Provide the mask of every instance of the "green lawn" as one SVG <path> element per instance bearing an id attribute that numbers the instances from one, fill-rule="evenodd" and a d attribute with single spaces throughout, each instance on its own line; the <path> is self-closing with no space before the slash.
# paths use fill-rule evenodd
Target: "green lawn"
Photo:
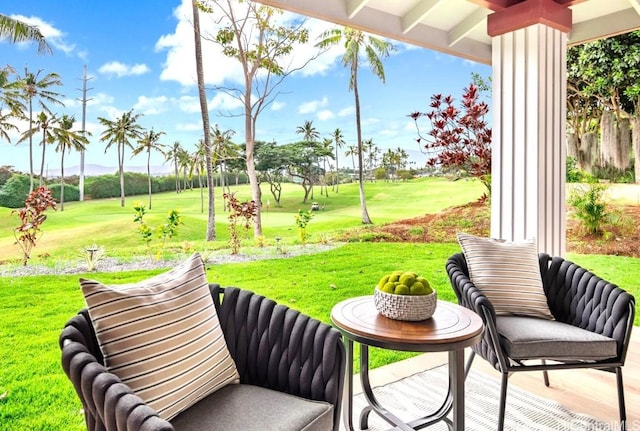
<path id="1" fill-rule="evenodd" d="M 78 275 L 57 275 L 0 278 L 0 427 L 4 431 L 43 430 L 60 431 L 78 431 L 84 429 L 80 403 L 61 367 L 57 339 L 63 325 L 84 303 L 78 284 Z M 332 305 L 346 298 L 372 293 L 373 286 L 382 275 L 396 269 L 412 270 L 425 275 L 436 289 L 440 299 L 454 301 L 444 266 L 447 257 L 460 250 L 458 244 L 395 244 L 362 242 L 346 244 L 318 254 L 243 263 L 207 265 L 209 281 L 250 289 L 327 322 Z M 64 212 L 52 213 L 45 227 L 45 237 L 35 252 L 49 254 L 51 260 L 74 257 L 79 247 L 96 242 L 117 256 L 144 252 L 133 226 L 131 205 L 136 198 L 128 198 L 127 208 L 121 210 L 118 200 L 103 202 L 93 201 L 67 205 Z M 403 184 L 367 184 L 370 215 L 378 223 L 421 214 L 475 199 L 483 190 L 477 184 L 461 182 L 452 183 L 441 180 L 421 180 Z M 340 195 L 329 197 L 325 210 L 319 212 L 308 226 L 314 236 L 360 225 L 357 189 L 341 186 Z M 640 259 L 570 254 L 569 258 L 640 297 Z M 200 213 L 197 192 L 186 192 L 180 195 L 170 194 L 154 196 L 154 213 L 162 214 L 177 204 L 190 216 L 176 243 L 193 240 L 196 250 L 215 247 L 200 240 L 204 230 L 204 217 Z M 301 205 L 298 194 L 291 193 L 290 201 L 283 201 L 283 208 L 270 208 L 264 219 L 267 239 L 280 235 L 290 243 L 296 242 L 293 215 Z M 163 270 L 81 274 L 108 283 L 136 282 Z M 0 209 L 0 242 L 3 259 L 14 259 L 17 253 L 11 235 L 4 232 L 7 221 L 15 221 Z M 377 366 L 407 357 L 406 353 L 373 350 L 372 359 Z M 218 232 L 224 247 L 226 216 L 220 210 Z M 640 313 L 636 314 L 636 325 L 640 324 Z M 47 261 L 43 256 L 33 261 Z"/>
<path id="2" fill-rule="evenodd" d="M 145 247 L 136 230 L 137 226 L 133 222 L 133 206 L 136 201 L 148 203 L 148 196 L 127 197 L 125 208 L 121 207 L 119 199 L 65 203 L 65 211 L 48 212 L 48 218 L 43 226 L 44 234 L 33 253 L 32 262 L 39 263 L 48 259 L 76 257 L 79 249 L 95 242 L 104 247 L 109 254 L 123 256 L 146 253 Z M 467 203 L 476 199 L 483 193 L 483 186 L 476 182 L 453 182 L 441 179 L 419 179 L 414 181 L 390 183 L 384 182 L 369 183 L 365 185 L 368 210 L 373 222 L 377 224 L 419 215 L 429 212 L 434 213 L 451 206 Z M 228 240 L 228 213 L 223 211 L 222 191 L 216 188 L 216 228 L 218 243 L 204 243 L 207 213 L 201 213 L 201 199 L 199 190 L 152 195 L 152 208 L 144 218 L 151 227 L 161 223 L 169 210 L 178 209 L 185 220 L 172 244 L 177 249 L 184 241 L 194 242 L 197 250 L 225 247 Z M 325 208 L 317 213 L 307 227 L 312 236 L 311 241 L 317 241 L 320 234 L 361 226 L 358 188 L 356 184 L 342 184 L 338 195 L 329 189 L 329 197 L 320 196 L 317 188 L 313 200 Z M 273 244 L 273 238 L 281 237 L 289 244 L 297 243 L 294 215 L 301 209 L 309 209 L 312 202 L 302 203 L 302 186 L 284 183 L 280 208 L 276 206 L 267 186 L 263 186 L 263 232 L 267 244 Z M 21 256 L 19 247 L 14 245 L 13 228 L 18 225 L 18 218 L 8 209 L 0 207 L 0 263 L 4 261 L 18 262 Z M 232 187 L 240 201 L 250 199 L 249 186 Z"/>

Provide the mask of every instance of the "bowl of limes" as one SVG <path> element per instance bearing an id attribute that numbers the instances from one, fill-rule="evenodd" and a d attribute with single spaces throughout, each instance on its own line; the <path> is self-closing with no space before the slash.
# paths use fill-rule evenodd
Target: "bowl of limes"
<path id="1" fill-rule="evenodd" d="M 377 311 L 384 316 L 395 320 L 412 321 L 421 321 L 431 318 L 437 306 L 437 292 L 431 286 L 427 279 L 412 271 L 395 271 L 383 276 L 379 281 L 374 290 L 374 301 Z"/>

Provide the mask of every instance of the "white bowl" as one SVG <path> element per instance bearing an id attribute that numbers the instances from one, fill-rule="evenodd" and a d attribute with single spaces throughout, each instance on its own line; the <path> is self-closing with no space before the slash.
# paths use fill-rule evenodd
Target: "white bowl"
<path id="1" fill-rule="evenodd" d="M 402 295 L 387 293 L 380 290 L 376 285 L 374 295 L 374 300 L 377 311 L 384 316 L 395 320 L 410 321 L 419 321 L 431 318 L 437 306 L 437 293 L 434 289 L 431 294 L 423 295 Z"/>

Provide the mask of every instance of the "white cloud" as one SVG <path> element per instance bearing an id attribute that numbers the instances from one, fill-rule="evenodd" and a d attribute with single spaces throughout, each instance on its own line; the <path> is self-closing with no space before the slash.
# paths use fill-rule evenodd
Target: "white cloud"
<path id="1" fill-rule="evenodd" d="M 142 75 L 151 71 L 145 64 L 127 65 L 118 61 L 112 61 L 101 66 L 98 70 L 99 73 L 109 76 L 115 76 L 119 78 L 126 76 L 137 75 Z"/>
<path id="2" fill-rule="evenodd" d="M 195 85 L 197 81 L 195 68 L 194 47 L 194 38 L 192 22 L 192 3 L 188 0 L 182 0 L 181 4 L 174 9 L 174 17 L 178 20 L 173 33 L 162 35 L 155 44 L 156 52 L 167 51 L 166 57 L 160 77 L 161 80 L 175 81 L 184 86 L 190 86 Z M 240 63 L 236 60 L 228 57 L 223 54 L 219 45 L 211 41 L 220 27 L 216 20 L 220 18 L 220 13 L 217 9 L 214 14 L 200 13 L 200 26 L 203 36 L 202 51 L 205 82 L 210 85 L 234 85 L 240 88 L 244 85 L 244 76 Z M 307 23 L 310 33 L 308 43 L 301 46 L 297 44 L 287 58 L 283 58 L 280 63 L 284 67 L 290 71 L 301 67 L 319 51 L 315 46 L 318 40 L 318 35 L 333 25 L 328 23 L 310 19 Z M 334 61 L 335 56 L 326 57 L 326 53 L 305 66 L 301 73 L 306 76 L 325 72 Z M 301 20 L 301 16 L 291 13 L 285 13 L 277 17 L 278 22 L 291 24 Z M 249 3 L 233 3 L 237 15 L 241 15 Z"/>
<path id="3" fill-rule="evenodd" d="M 315 112 L 320 108 L 328 105 L 328 99 L 325 95 L 321 100 L 315 100 L 307 102 L 302 103 L 298 108 L 298 113 L 303 114 L 307 114 Z"/>
<path id="4" fill-rule="evenodd" d="M 342 110 L 338 111 L 338 116 L 340 117 L 344 117 L 354 115 L 355 111 L 355 109 L 353 106 L 349 106 L 349 107 L 341 109 Z"/>
<path id="5" fill-rule="evenodd" d="M 191 123 L 178 123 L 176 126 L 176 130 L 181 131 L 188 131 L 186 132 L 198 131 L 202 132 L 203 128 L 202 123 L 200 122 L 195 122 Z"/>
<path id="6" fill-rule="evenodd" d="M 396 136 L 398 135 L 398 131 L 393 129 L 384 129 L 380 131 L 379 134 L 383 136 L 389 136 L 391 137 Z"/>
<path id="7" fill-rule="evenodd" d="M 324 121 L 334 118 L 335 116 L 332 111 L 328 110 L 320 110 L 322 111 L 318 112 L 317 116 L 319 120 Z"/>
<path id="8" fill-rule="evenodd" d="M 287 103 L 283 102 L 274 101 L 271 105 L 271 110 L 274 111 L 279 111 L 283 109 L 287 105 L 285 104 Z"/>
<path id="9" fill-rule="evenodd" d="M 178 100 L 178 106 L 180 110 L 186 113 L 195 113 L 200 112 L 200 107 L 199 98 L 194 96 L 181 96 Z"/>
<path id="10" fill-rule="evenodd" d="M 38 17 L 28 17 L 21 15 L 12 15 L 12 18 L 19 20 L 29 25 L 38 27 L 41 33 L 45 38 L 46 42 L 51 46 L 53 50 L 60 50 L 69 55 L 75 48 L 75 44 L 69 44 L 65 39 L 65 33 Z M 28 44 L 26 41 L 22 46 Z"/>
<path id="11" fill-rule="evenodd" d="M 140 112 L 144 115 L 155 115 L 159 114 L 168 110 L 169 99 L 165 96 L 154 97 L 150 98 L 145 96 L 139 96 L 137 101 L 133 108 L 136 112 Z"/>
<path id="12" fill-rule="evenodd" d="M 208 106 L 209 110 L 215 109 L 231 111 L 239 108 L 243 106 L 241 101 L 227 94 L 222 92 L 217 92 L 213 99 L 209 101 Z"/>

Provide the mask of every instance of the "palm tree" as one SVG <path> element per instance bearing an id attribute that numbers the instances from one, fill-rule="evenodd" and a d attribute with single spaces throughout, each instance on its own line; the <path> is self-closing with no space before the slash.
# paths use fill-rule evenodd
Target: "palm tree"
<path id="1" fill-rule="evenodd" d="M 8 132 L 12 130 L 18 130 L 17 126 L 11 121 L 14 116 L 11 112 L 7 113 L 3 113 L 0 107 L 0 139 L 3 139 L 10 143 L 11 141 Z"/>
<path id="2" fill-rule="evenodd" d="M 165 134 L 165 132 L 156 132 L 152 129 L 142 134 L 142 135 L 138 142 L 138 146 L 132 151 L 132 157 L 137 155 L 144 151 L 147 153 L 147 165 L 148 187 L 148 193 L 149 201 L 148 208 L 152 209 L 152 200 L 151 202 L 152 189 L 150 169 L 150 161 L 151 151 L 154 150 L 158 151 L 164 154 L 163 151 L 165 145 L 158 142 L 161 136 Z"/>
<path id="3" fill-rule="evenodd" d="M 189 180 L 189 172 L 192 170 L 193 162 L 189 152 L 182 148 L 178 154 L 178 162 L 179 170 L 181 171 L 183 180 L 183 190 L 186 190 L 188 188 L 193 189 L 192 184 Z"/>
<path id="4" fill-rule="evenodd" d="M 27 140 L 32 141 L 34 135 L 35 136 L 42 132 L 42 137 L 40 143 L 42 147 L 42 155 L 39 179 L 39 186 L 43 186 L 45 161 L 46 153 L 46 145 L 54 143 L 54 137 L 52 129 L 57 119 L 52 116 L 50 117 L 44 110 L 37 115 L 35 123 L 31 128 L 23 132 L 21 137 L 18 142 L 18 144 Z"/>
<path id="5" fill-rule="evenodd" d="M 328 30 L 321 35 L 322 40 L 317 44 L 321 49 L 344 43 L 345 52 L 342 58 L 343 65 L 350 68 L 350 74 L 349 89 L 354 91 L 358 153 L 358 164 L 359 187 L 362 216 L 362 223 L 367 224 L 372 223 L 367 210 L 364 191 L 363 170 L 363 155 L 360 110 L 360 103 L 358 89 L 358 72 L 360 61 L 360 52 L 363 51 L 372 72 L 384 83 L 385 79 L 384 70 L 381 59 L 389 56 L 393 48 L 392 44 L 372 36 L 366 36 L 362 31 L 345 27 Z"/>
<path id="6" fill-rule="evenodd" d="M 346 157 L 350 156 L 352 160 L 352 169 L 354 173 L 356 170 L 355 161 L 354 156 L 358 153 L 358 149 L 357 145 L 349 145 L 345 154 Z"/>
<path id="7" fill-rule="evenodd" d="M 192 170 L 189 175 L 192 176 L 194 169 L 198 177 L 198 183 L 200 191 L 201 205 L 201 213 L 204 213 L 204 184 L 202 178 L 202 174 L 206 172 L 206 152 L 204 140 L 200 139 L 196 147 L 195 151 L 191 154 L 192 162 Z M 176 171 L 177 169 L 177 163 L 176 165 Z"/>
<path id="8" fill-rule="evenodd" d="M 324 153 L 332 156 L 333 147 L 332 146 L 333 140 L 330 138 L 324 138 L 322 142 L 322 149 Z M 326 180 L 326 164 L 328 156 L 329 155 L 322 157 L 323 163 L 323 173 L 321 187 L 321 196 L 322 194 L 322 185 L 324 185 L 325 192 L 325 196 L 328 197 L 328 188 Z"/>
<path id="9" fill-rule="evenodd" d="M 143 114 L 133 114 L 133 110 L 130 110 L 114 121 L 101 117 L 98 118 L 99 122 L 106 128 L 101 135 L 100 142 L 107 142 L 105 149 L 105 154 L 114 143 L 117 147 L 120 182 L 121 196 L 121 207 L 125 207 L 124 176 L 124 159 L 126 147 L 133 148 L 130 140 L 139 140 L 142 134 L 142 127 L 137 122 L 138 118 Z"/>
<path id="10" fill-rule="evenodd" d="M 373 139 L 370 138 L 363 141 L 363 154 L 367 154 L 367 166 L 369 170 L 369 174 L 370 178 L 374 178 L 373 172 L 377 158 L 378 154 L 380 154 L 380 148 L 374 144 Z"/>
<path id="11" fill-rule="evenodd" d="M 313 125 L 313 122 L 309 120 L 305 120 L 303 125 L 296 128 L 296 134 L 303 135 L 303 141 L 307 143 L 315 143 L 320 138 L 320 134 L 317 130 Z M 311 186 L 311 196 L 313 199 L 313 183 Z M 319 161 L 316 161 L 318 165 L 318 170 L 320 170 Z M 322 193 L 322 185 L 321 187 L 321 195 Z"/>
<path id="12" fill-rule="evenodd" d="M 235 133 L 233 130 L 229 130 L 221 131 L 217 123 L 211 132 L 212 142 L 212 157 L 211 162 L 213 166 L 219 165 L 220 171 L 220 186 L 224 193 L 225 186 L 227 189 L 227 193 L 230 193 L 230 188 L 228 182 L 226 184 L 226 171 L 228 163 L 228 160 L 238 157 L 238 152 L 239 150 L 231 140 L 231 136 Z M 225 199 L 224 206 L 224 210 L 228 209 L 227 204 L 229 203 Z"/>
<path id="13" fill-rule="evenodd" d="M 0 14 L 0 40 L 7 40 L 14 44 L 23 42 L 34 41 L 38 43 L 38 54 L 46 53 L 50 54 L 53 52 L 37 26 L 32 26 L 3 14 Z"/>
<path id="14" fill-rule="evenodd" d="M 27 103 L 29 125 L 28 130 L 33 130 L 33 100 L 37 98 L 43 113 L 52 114 L 45 103 L 46 102 L 65 106 L 58 98 L 60 94 L 49 90 L 50 87 L 62 85 L 62 82 L 58 74 L 53 72 L 41 77 L 42 69 L 35 73 L 29 71 L 25 68 L 25 77 L 19 78 L 22 97 Z M 29 135 L 29 152 L 30 174 L 30 192 L 33 191 L 33 144 L 32 135 Z"/>
<path id="15" fill-rule="evenodd" d="M 37 124 L 42 131 L 42 139 L 40 144 L 42 147 L 42 153 L 40 170 L 39 179 L 39 186 L 43 186 L 45 172 L 44 171 L 46 155 L 46 149 L 48 144 L 53 144 L 55 141 L 53 130 L 57 121 L 55 116 L 50 117 L 43 111 L 38 114 L 37 120 Z"/>
<path id="16" fill-rule="evenodd" d="M 335 151 L 336 173 L 336 177 L 335 190 L 337 194 L 339 191 L 339 182 L 340 184 L 339 174 L 338 151 L 342 148 L 345 143 L 341 130 L 337 127 L 332 134 L 333 141 L 335 145 Z"/>
<path id="17" fill-rule="evenodd" d="M 302 126 L 298 126 L 295 133 L 303 135 L 303 140 L 306 142 L 316 142 L 320 136 L 320 134 L 314 126 L 312 121 L 306 120 Z"/>
<path id="18" fill-rule="evenodd" d="M 61 153 L 61 178 L 60 201 L 60 207 L 61 211 L 64 211 L 64 181 L 65 177 L 64 172 L 64 164 L 65 152 L 73 150 L 78 151 L 84 151 L 89 143 L 87 136 L 88 132 L 77 131 L 73 131 L 72 128 L 75 121 L 75 117 L 64 114 L 60 119 L 58 123 L 59 127 L 56 127 L 52 130 L 57 144 L 55 151 Z"/>
<path id="19" fill-rule="evenodd" d="M 17 79 L 11 80 L 11 75 L 15 74 L 15 70 L 10 66 L 8 65 L 0 69 L 0 109 L 4 106 L 10 109 L 10 113 L 6 114 L 6 121 L 10 117 L 20 117 L 20 114 L 24 112 L 27 109 L 21 101 L 20 89 L 21 87 L 21 82 Z M 0 130 L 18 129 L 14 124 L 6 125 L 3 123 L 0 127 Z"/>
<path id="20" fill-rule="evenodd" d="M 178 165 L 179 157 L 180 152 L 183 150 L 181 145 L 179 141 L 175 141 L 171 146 L 169 146 L 167 151 L 165 151 L 165 160 L 173 163 L 174 168 L 175 182 L 176 192 L 179 193 L 181 192 L 180 186 Z"/>
<path id="21" fill-rule="evenodd" d="M 3 139 L 10 143 L 10 137 L 8 132 L 12 130 L 18 130 L 18 128 L 12 120 L 21 112 L 25 109 L 19 100 L 19 82 L 10 80 L 10 75 L 16 72 L 10 66 L 6 66 L 0 70 L 0 139 Z M 9 112 L 3 113 L 3 107 L 9 108 Z"/>

